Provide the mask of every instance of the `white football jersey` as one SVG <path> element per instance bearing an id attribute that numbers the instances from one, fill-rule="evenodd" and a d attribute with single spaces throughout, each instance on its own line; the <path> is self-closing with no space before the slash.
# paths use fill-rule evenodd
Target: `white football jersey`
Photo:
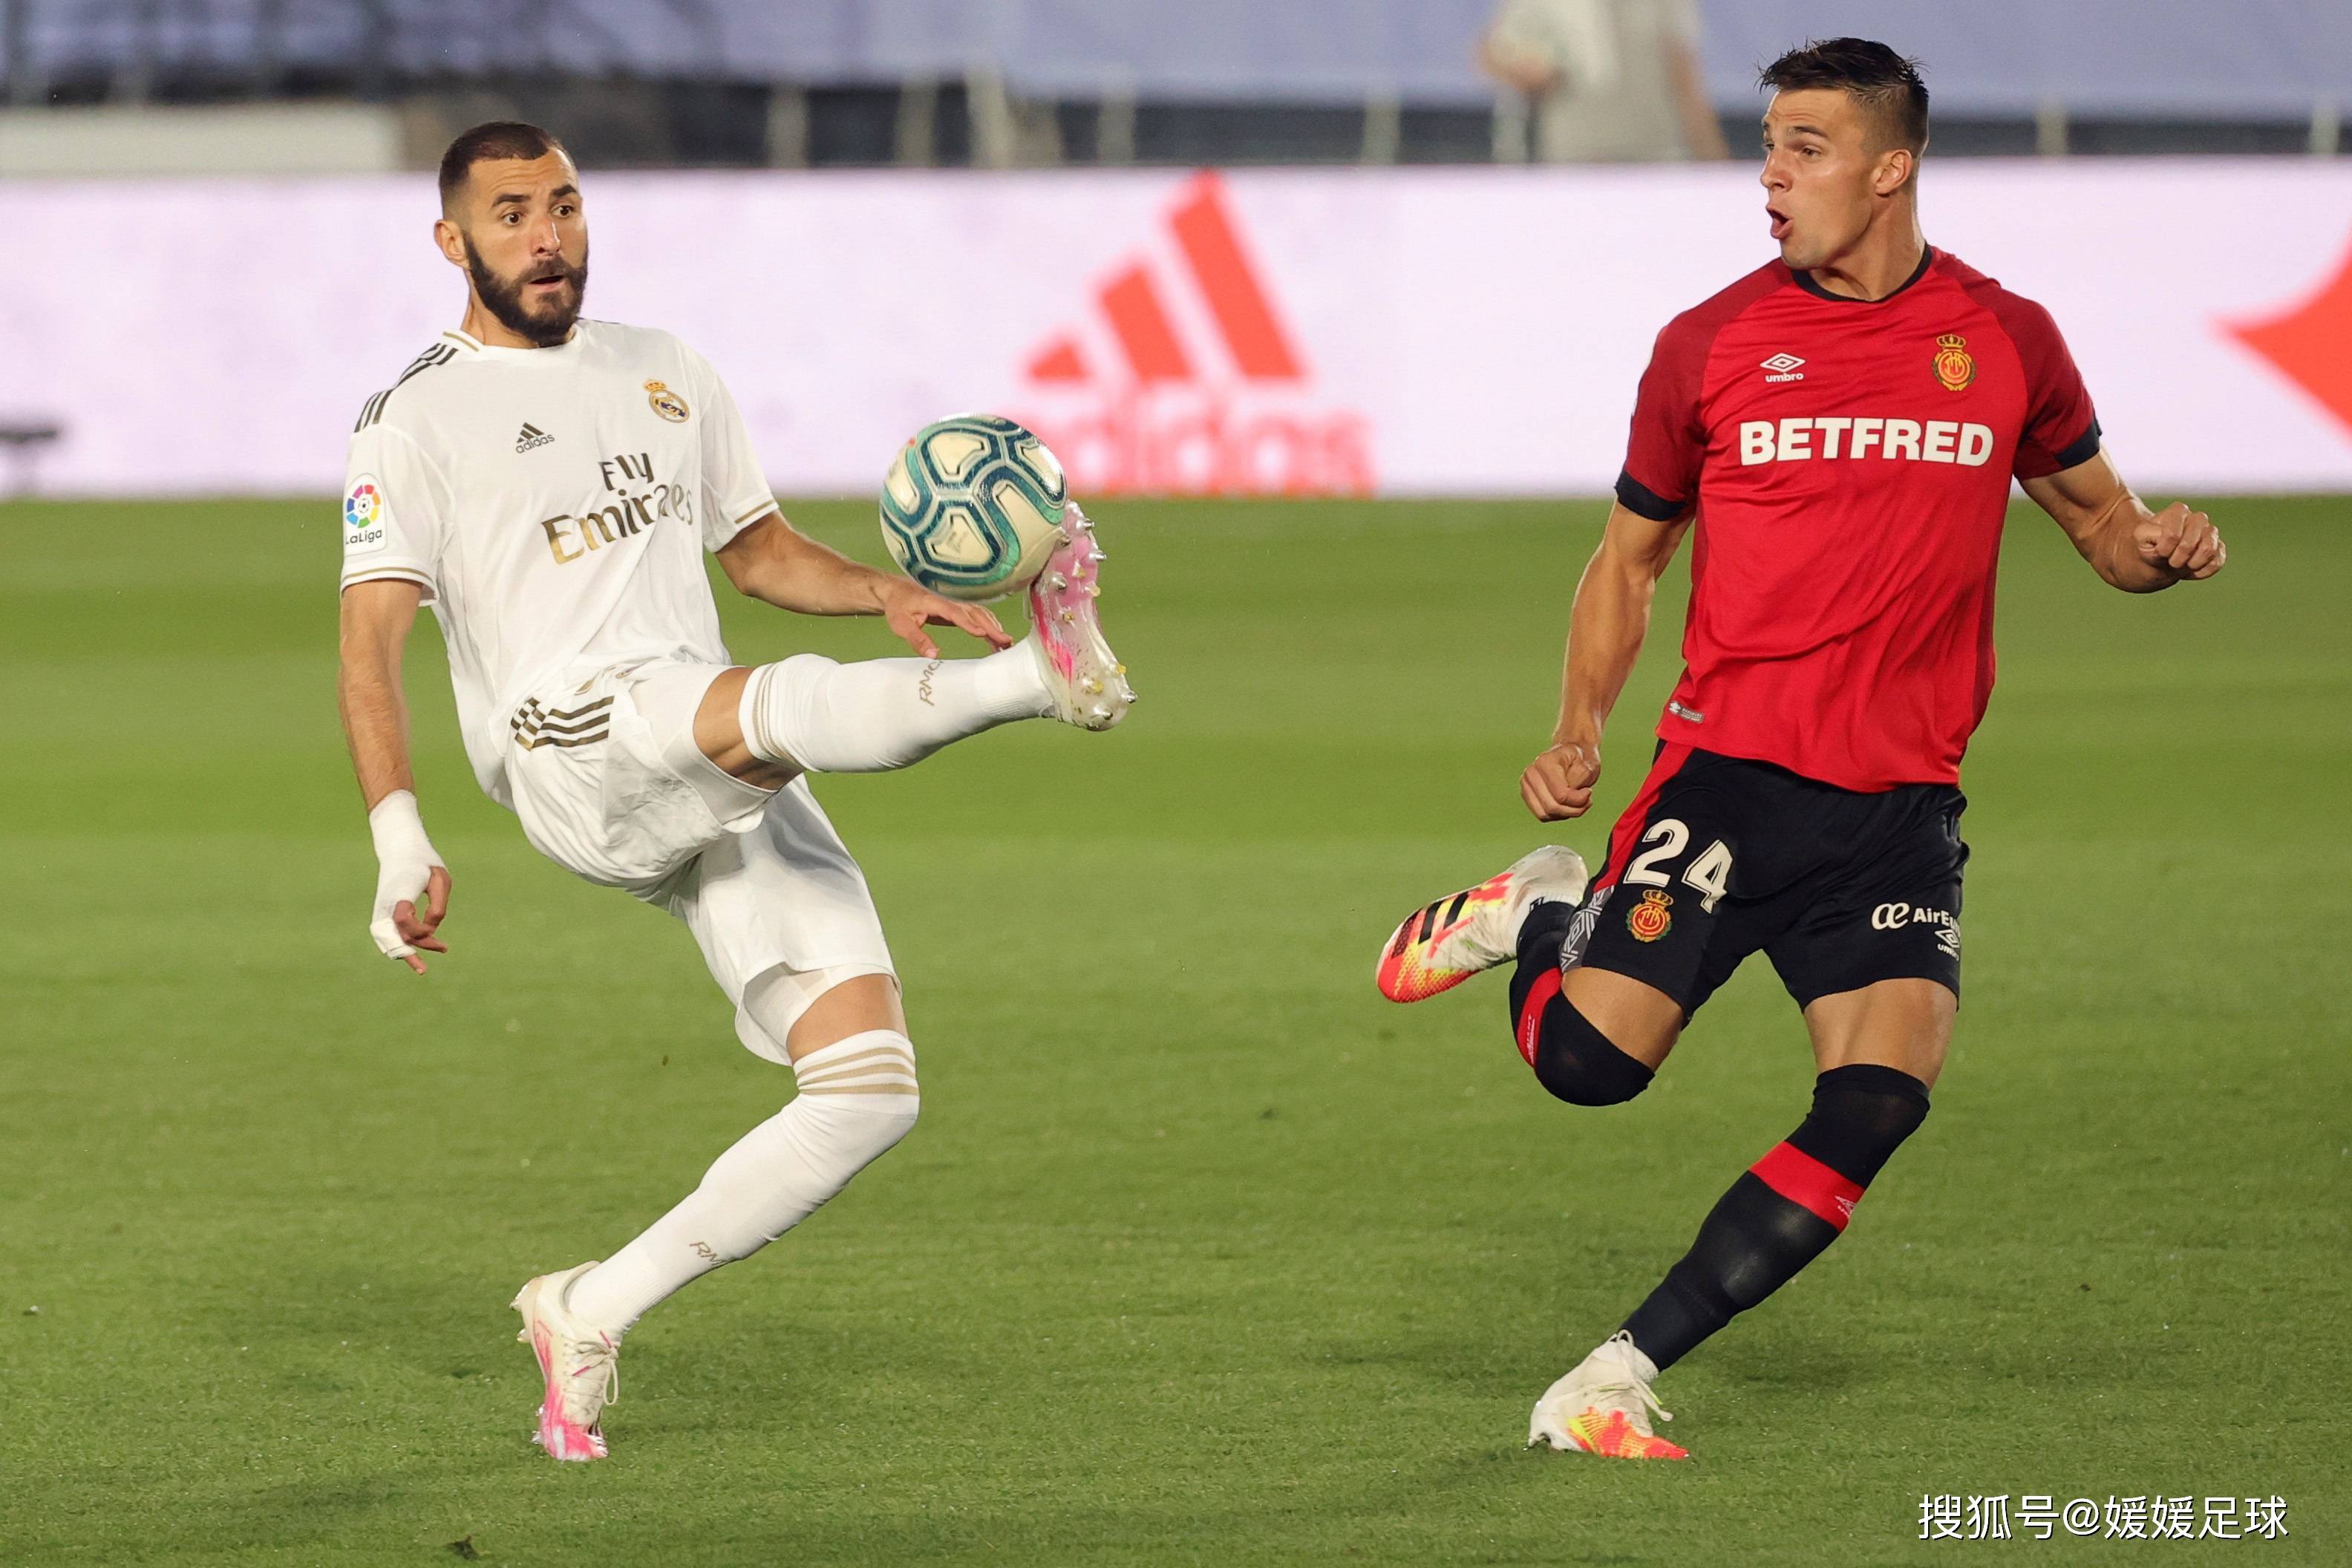
<path id="1" fill-rule="evenodd" d="M 702 559 L 775 506 L 733 400 L 706 361 L 666 331 L 583 319 L 568 342 L 544 350 L 492 347 L 451 331 L 364 406 L 351 443 L 345 498 L 342 586 L 389 577 L 421 584 L 443 630 L 466 749 L 483 790 L 510 806 L 505 774 L 510 716 L 525 700 L 625 660 L 654 656 L 729 664 Z"/>

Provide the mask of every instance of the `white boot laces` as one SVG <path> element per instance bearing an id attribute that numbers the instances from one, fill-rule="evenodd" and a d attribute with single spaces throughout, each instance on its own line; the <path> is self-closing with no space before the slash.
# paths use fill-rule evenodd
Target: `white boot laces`
<path id="1" fill-rule="evenodd" d="M 603 1406 L 618 1401 L 617 1347 L 600 1334 L 593 1337 L 571 1340 L 564 1342 L 574 1363 L 563 1388 L 566 1410 L 583 1427 L 594 1426 Z"/>
<path id="2" fill-rule="evenodd" d="M 1654 1435 L 1648 1417 L 1654 1415 L 1658 1420 L 1669 1422 L 1675 1417 L 1662 1406 L 1648 1381 L 1640 1377 L 1631 1358 L 1636 1350 L 1629 1334 L 1621 1331 L 1605 1342 L 1602 1350 L 1618 1352 L 1602 1357 L 1605 1362 L 1614 1363 L 1614 1371 L 1602 1376 L 1593 1386 L 1593 1394 L 1627 1415 L 1629 1425 L 1646 1436 Z"/>

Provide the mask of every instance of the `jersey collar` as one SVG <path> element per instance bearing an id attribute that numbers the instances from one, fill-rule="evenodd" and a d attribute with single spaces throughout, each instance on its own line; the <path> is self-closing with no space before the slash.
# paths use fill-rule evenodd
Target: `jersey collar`
<path id="1" fill-rule="evenodd" d="M 527 363 L 551 363 L 569 359 L 585 341 L 589 321 L 583 318 L 575 322 L 572 335 L 562 342 L 545 348 L 515 348 L 487 344 L 459 329 L 444 329 L 443 341 L 454 343 L 474 354 L 489 358 L 506 358 Z"/>
<path id="2" fill-rule="evenodd" d="M 1912 274 L 1886 296 L 1875 300 L 1867 300 L 1830 291 L 1818 283 L 1808 270 L 1791 269 L 1791 277 L 1800 288 L 1820 299 L 1845 305 L 1871 305 L 1883 304 L 1897 297 L 1923 279 L 1937 258 L 1937 253 L 1933 246 L 1923 246 L 1922 258 Z"/>

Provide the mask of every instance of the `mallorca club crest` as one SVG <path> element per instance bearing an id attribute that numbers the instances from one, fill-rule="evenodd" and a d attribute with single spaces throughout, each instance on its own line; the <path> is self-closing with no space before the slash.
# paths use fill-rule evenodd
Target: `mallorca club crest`
<path id="1" fill-rule="evenodd" d="M 1971 384 L 1976 373 L 1975 363 L 1966 346 L 1966 340 L 1958 334 L 1946 333 L 1937 337 L 1937 352 L 1933 363 L 1935 374 L 1940 384 L 1948 391 L 1959 392 Z"/>
<path id="2" fill-rule="evenodd" d="M 1653 942 L 1665 936 L 1671 929 L 1672 920 L 1671 913 L 1672 897 L 1661 889 L 1645 889 L 1639 903 L 1627 913 L 1627 928 L 1635 940 L 1644 942 Z"/>
<path id="3" fill-rule="evenodd" d="M 649 380 L 644 384 L 652 409 L 662 417 L 673 423 L 685 423 L 689 416 L 689 409 L 685 401 L 659 380 Z"/>

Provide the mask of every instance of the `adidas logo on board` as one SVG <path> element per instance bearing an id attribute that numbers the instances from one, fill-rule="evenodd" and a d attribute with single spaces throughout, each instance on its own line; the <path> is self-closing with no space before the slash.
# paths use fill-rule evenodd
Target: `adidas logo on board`
<path id="1" fill-rule="evenodd" d="M 1167 238 L 1124 260 L 1095 291 L 1092 308 L 1078 324 L 1048 336 L 1024 366 L 1028 408 L 1023 416 L 1069 469 L 1074 489 L 1087 493 L 1368 495 L 1374 488 L 1371 434 L 1362 413 L 1324 404 L 1296 336 L 1249 255 L 1220 177 L 1211 172 L 1181 186 L 1166 221 Z"/>

